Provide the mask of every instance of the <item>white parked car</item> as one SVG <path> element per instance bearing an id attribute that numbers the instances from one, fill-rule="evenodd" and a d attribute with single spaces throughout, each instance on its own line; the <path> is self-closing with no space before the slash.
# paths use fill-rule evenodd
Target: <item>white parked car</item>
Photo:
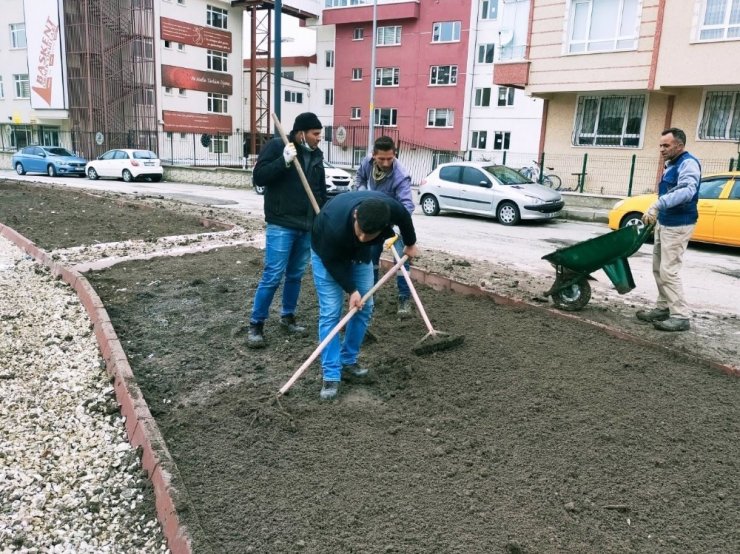
<path id="1" fill-rule="evenodd" d="M 163 169 L 157 155 L 152 151 L 140 149 L 114 149 L 106 152 L 94 160 L 89 161 L 85 167 L 85 172 L 90 180 L 101 178 L 111 178 L 122 179 L 127 182 L 131 182 L 140 178 L 148 178 L 156 182 L 161 181 L 163 174 Z"/>
<path id="2" fill-rule="evenodd" d="M 340 168 L 334 166 L 325 160 L 323 162 L 325 172 L 326 190 L 328 196 L 333 196 L 342 192 L 346 192 L 350 190 L 352 182 L 352 177 L 350 173 Z M 254 185 L 255 192 L 260 195 L 264 194 L 266 188 L 262 185 Z"/>
<path id="3" fill-rule="evenodd" d="M 550 219 L 556 217 L 565 204 L 559 192 L 535 183 L 517 171 L 506 166 L 482 162 L 454 162 L 440 165 L 422 180 L 419 190 L 421 208 L 425 215 L 434 216 L 443 210 L 494 217 L 503 225 L 517 225 L 521 220 Z"/>

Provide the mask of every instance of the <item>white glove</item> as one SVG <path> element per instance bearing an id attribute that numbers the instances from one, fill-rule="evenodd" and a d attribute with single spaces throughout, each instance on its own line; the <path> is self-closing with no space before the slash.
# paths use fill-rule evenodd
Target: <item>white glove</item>
<path id="1" fill-rule="evenodd" d="M 296 157 L 297 154 L 295 145 L 292 143 L 288 143 L 285 147 L 283 151 L 283 155 L 286 165 L 286 167 L 289 166 Z"/>
<path id="2" fill-rule="evenodd" d="M 658 212 L 655 206 L 651 206 L 645 214 L 643 214 L 642 219 L 643 223 L 647 225 L 654 225 L 657 220 Z"/>

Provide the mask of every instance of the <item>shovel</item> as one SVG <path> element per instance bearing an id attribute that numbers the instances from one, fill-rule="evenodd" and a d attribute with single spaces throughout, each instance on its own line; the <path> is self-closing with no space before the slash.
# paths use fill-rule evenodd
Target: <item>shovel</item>
<path id="1" fill-rule="evenodd" d="M 277 399 L 286 393 L 320 354 L 328 344 L 356 313 L 359 310 L 355 307 L 350 310 L 330 332 L 309 357 L 280 389 L 277 394 Z M 408 258 L 406 255 L 398 260 L 397 264 L 384 274 L 372 288 L 363 296 L 361 301 L 364 303 L 392 276 L 404 265 Z"/>
<path id="2" fill-rule="evenodd" d="M 406 268 L 401 264 L 400 269 L 408 285 L 420 314 L 429 332 L 412 347 L 412 351 L 418 355 L 423 355 L 442 350 L 453 348 L 463 343 L 465 336 L 461 335 L 454 336 L 434 329 L 428 317 Z M 401 260 L 394 246 L 395 241 L 399 238 L 397 235 L 386 243 L 386 247 L 392 252 L 396 262 L 396 267 Z"/>

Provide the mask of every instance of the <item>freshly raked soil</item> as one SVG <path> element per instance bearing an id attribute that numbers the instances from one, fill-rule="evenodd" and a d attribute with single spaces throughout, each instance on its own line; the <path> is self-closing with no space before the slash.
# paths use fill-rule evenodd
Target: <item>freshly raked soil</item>
<path id="1" fill-rule="evenodd" d="M 262 252 L 243 245 L 190 255 L 124 262 L 87 275 L 105 303 L 141 387 L 179 469 L 191 507 L 182 516 L 197 533 L 195 552 L 401 552 L 405 553 L 578 552 L 739 552 L 740 528 L 737 523 L 740 381 L 664 348 L 644 346 L 612 337 L 583 321 L 558 318 L 544 311 L 418 288 L 435 328 L 467 336 L 463 347 L 420 357 L 410 347 L 427 332 L 419 318 L 396 319 L 394 283 L 381 289 L 372 328 L 379 341 L 365 345 L 360 361 L 373 371 L 368 382 L 343 383 L 338 402 L 319 403 L 320 371 L 315 363 L 278 406 L 269 400 L 317 347 L 317 308 L 310 271 L 305 278 L 298 316 L 309 327 L 309 338 L 285 337 L 276 324 L 278 303 L 267 325 L 268 349 L 247 350 L 243 330 L 261 270 Z M 479 279 L 476 269 L 438 253 L 429 257 Z M 79 203 L 55 199 L 56 220 L 73 217 Z M 160 236 L 171 234 L 162 219 L 161 228 L 148 221 L 146 228 Z M 89 240 L 83 219 L 67 227 Z M 148 210 L 133 210 L 126 215 L 129 227 L 137 217 Z M 523 280 L 511 295 L 530 295 Z"/>

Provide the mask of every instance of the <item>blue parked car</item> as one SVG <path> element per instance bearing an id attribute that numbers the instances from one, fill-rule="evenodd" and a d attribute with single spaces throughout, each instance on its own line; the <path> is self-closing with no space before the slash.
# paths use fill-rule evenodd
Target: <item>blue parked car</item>
<path id="1" fill-rule="evenodd" d="M 20 176 L 29 173 L 44 173 L 51 177 L 68 175 L 85 176 L 85 167 L 87 160 L 73 154 L 64 148 L 56 146 L 26 146 L 12 156 L 12 166 Z"/>

